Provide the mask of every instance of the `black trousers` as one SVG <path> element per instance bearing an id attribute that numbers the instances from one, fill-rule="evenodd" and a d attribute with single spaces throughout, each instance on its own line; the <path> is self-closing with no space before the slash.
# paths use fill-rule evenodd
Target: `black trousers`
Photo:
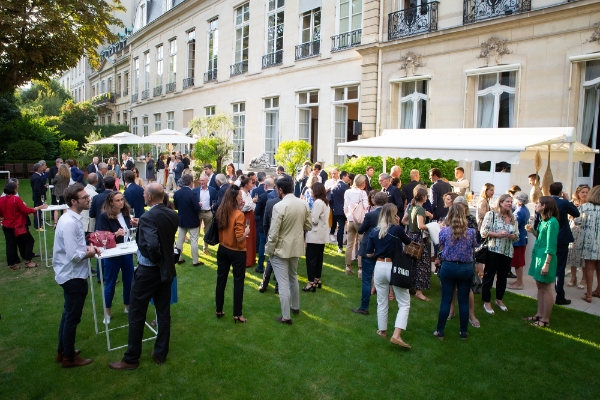
<path id="1" fill-rule="evenodd" d="M 486 261 L 485 263 L 484 276 L 482 280 L 482 302 L 491 302 L 491 289 L 493 285 L 494 279 L 497 275 L 496 282 L 496 300 L 502 300 L 506 289 L 507 281 L 507 276 L 511 269 L 510 265 L 512 258 L 498 253 L 488 251 Z"/>
<path id="2" fill-rule="evenodd" d="M 345 215 L 335 215 L 334 213 L 333 218 L 332 231 L 334 230 L 336 225 L 338 230 L 337 233 L 337 240 L 338 248 L 343 248 L 343 238 L 344 234 L 345 226 L 347 219 Z"/>
<path id="3" fill-rule="evenodd" d="M 34 223 L 34 228 L 37 229 L 44 226 L 44 222 L 42 218 L 43 214 L 42 215 L 42 211 L 38 211 L 33 215 Z M 43 204 L 40 197 L 39 196 L 36 198 L 34 198 L 34 207 L 37 207 L 42 205 Z"/>
<path id="4" fill-rule="evenodd" d="M 565 300 L 564 282 L 566 265 L 568 256 L 569 248 L 568 249 L 569 244 L 557 244 L 557 251 L 556 255 L 557 259 L 556 282 L 555 281 L 556 301 Z"/>
<path id="5" fill-rule="evenodd" d="M 323 259 L 325 244 L 307 243 L 306 248 L 306 264 L 308 281 L 313 282 L 317 278 L 321 278 L 322 269 L 323 263 Z"/>
<path id="6" fill-rule="evenodd" d="M 239 316 L 243 315 L 242 308 L 244 290 L 246 255 L 246 251 L 235 251 L 227 248 L 220 244 L 217 253 L 217 271 L 216 294 L 216 312 L 222 312 L 224 303 L 224 295 L 230 268 L 232 266 L 234 282 L 233 316 Z"/>
<path id="7" fill-rule="evenodd" d="M 268 287 L 268 286 L 270 282 L 271 274 L 273 274 L 273 277 L 276 283 L 276 285 L 275 289 L 278 290 L 278 286 L 275 275 L 274 276 L 273 269 L 269 258 L 266 264 L 263 274 L 263 279 L 261 285 L 261 286 L 265 288 Z"/>
<path id="8" fill-rule="evenodd" d="M 69 280 L 61 285 L 64 293 L 64 307 L 59 327 L 58 338 L 58 351 L 63 352 L 64 356 L 72 361 L 74 356 L 76 331 L 77 327 L 81 320 L 81 316 L 88 290 L 88 284 L 86 279 L 77 278 Z"/>
<path id="9" fill-rule="evenodd" d="M 2 227 L 6 242 L 6 248 L 7 264 L 10 266 L 20 263 L 21 261 L 18 256 L 17 249 L 24 260 L 29 261 L 33 258 L 34 239 L 29 231 L 25 234 L 18 237 L 14 235 L 14 228 L 7 228 L 3 226 Z"/>
<path id="10" fill-rule="evenodd" d="M 155 357 L 162 361 L 165 361 L 169 350 L 170 330 L 171 319 L 170 314 L 171 282 L 161 282 L 160 267 L 147 267 L 139 264 L 138 267 L 134 272 L 129 307 L 129 329 L 128 348 L 123 358 L 124 361 L 131 364 L 138 364 L 142 349 L 142 341 L 145 325 L 146 315 L 150 299 L 153 298 L 156 309 L 157 318 L 158 332 L 154 347 Z"/>

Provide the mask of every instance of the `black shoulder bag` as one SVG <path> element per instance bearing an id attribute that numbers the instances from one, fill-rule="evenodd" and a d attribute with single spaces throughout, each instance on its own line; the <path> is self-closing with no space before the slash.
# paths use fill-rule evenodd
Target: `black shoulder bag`
<path id="1" fill-rule="evenodd" d="M 406 289 L 410 289 L 412 285 L 413 264 L 414 260 L 408 255 L 403 252 L 403 244 L 400 238 L 390 235 L 395 238 L 395 242 L 396 244 L 394 253 L 392 259 L 392 268 L 390 278 L 390 285 L 391 285 Z"/>
<path id="2" fill-rule="evenodd" d="M 212 218 L 212 222 L 209 228 L 205 233 L 204 237 L 204 241 L 209 245 L 213 246 L 219 244 L 219 239 L 218 228 L 216 218 L 216 213 L 215 213 Z"/>

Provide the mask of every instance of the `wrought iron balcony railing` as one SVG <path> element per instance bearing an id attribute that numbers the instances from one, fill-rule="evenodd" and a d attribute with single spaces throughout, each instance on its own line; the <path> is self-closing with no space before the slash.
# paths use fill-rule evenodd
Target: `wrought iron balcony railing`
<path id="1" fill-rule="evenodd" d="M 116 95 L 116 97 L 117 99 L 121 97 L 121 92 L 117 92 Z"/>
<path id="2" fill-rule="evenodd" d="M 141 99 L 144 100 L 142 99 L 147 99 L 149 96 L 149 89 L 145 89 L 147 90 L 142 91 Z"/>
<path id="3" fill-rule="evenodd" d="M 110 103 L 114 103 L 115 101 L 115 93 L 111 92 L 107 92 L 96 96 L 91 99 L 91 103 L 96 106 L 100 107 L 106 105 Z"/>
<path id="4" fill-rule="evenodd" d="M 278 50 L 278 51 L 264 55 L 262 58 L 262 68 L 268 68 L 273 66 L 278 65 L 283 63 L 283 50 Z"/>
<path id="5" fill-rule="evenodd" d="M 128 89 L 127 89 L 123 91 L 123 97 L 128 96 Z"/>
<path id="6" fill-rule="evenodd" d="M 418 6 L 409 8 L 388 14 L 388 40 L 394 40 L 400 38 L 437 30 L 438 16 L 438 11 L 439 1 L 434 1 L 422 4 Z"/>
<path id="7" fill-rule="evenodd" d="M 160 86 L 158 86 L 153 89 L 153 97 L 156 97 L 161 95 L 162 93 L 162 85 Z"/>
<path id="8" fill-rule="evenodd" d="M 357 46 L 361 44 L 362 29 L 352 31 L 348 32 L 337 35 L 331 37 L 332 41 L 332 52 L 343 50 Z"/>
<path id="9" fill-rule="evenodd" d="M 166 93 L 174 92 L 176 88 L 176 82 L 171 82 L 173 83 L 168 83 L 166 86 Z"/>
<path id="10" fill-rule="evenodd" d="M 233 76 L 238 75 L 244 73 L 248 71 L 248 60 L 244 60 L 242 61 L 234 64 L 230 66 L 230 76 Z"/>
<path id="11" fill-rule="evenodd" d="M 308 58 L 316 56 L 320 54 L 320 45 L 321 43 L 319 39 L 314 41 L 305 43 L 295 46 L 295 60 L 299 60 Z"/>
<path id="12" fill-rule="evenodd" d="M 189 87 L 193 87 L 194 85 L 194 77 L 183 78 L 183 89 L 185 89 Z"/>
<path id="13" fill-rule="evenodd" d="M 209 82 L 214 81 L 217 79 L 217 70 L 216 68 L 206 72 L 204 75 L 204 81 L 205 83 Z"/>
<path id="14" fill-rule="evenodd" d="M 138 93 L 134 93 L 133 95 L 132 93 L 131 102 L 134 103 L 132 102 L 137 102 L 138 100 Z"/>
<path id="15" fill-rule="evenodd" d="M 531 11 L 531 0 L 464 0 L 463 19 L 463 24 L 469 24 L 492 18 L 507 16 L 519 13 Z"/>

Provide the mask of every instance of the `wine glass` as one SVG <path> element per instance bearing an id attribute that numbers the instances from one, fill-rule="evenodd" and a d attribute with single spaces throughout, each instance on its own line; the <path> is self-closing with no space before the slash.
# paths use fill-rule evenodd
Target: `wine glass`
<path id="1" fill-rule="evenodd" d="M 129 229 L 129 235 L 128 239 L 130 244 L 134 242 L 135 242 L 137 228 L 136 227 L 132 227 L 130 228 Z"/>
<path id="2" fill-rule="evenodd" d="M 43 195 L 42 194 L 41 199 L 42 204 L 45 204 L 45 196 Z"/>

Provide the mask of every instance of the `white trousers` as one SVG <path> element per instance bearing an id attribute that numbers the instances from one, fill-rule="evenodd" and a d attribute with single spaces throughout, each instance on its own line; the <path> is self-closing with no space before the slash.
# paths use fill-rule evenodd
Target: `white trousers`
<path id="1" fill-rule="evenodd" d="M 172 191 L 176 189 L 176 183 L 174 178 L 174 174 L 169 174 L 167 179 L 166 188 L 167 191 Z"/>
<path id="2" fill-rule="evenodd" d="M 192 256 L 192 260 L 194 264 L 198 263 L 198 239 L 199 227 L 194 228 L 190 228 L 178 227 L 178 237 L 176 247 L 182 250 L 186 234 L 189 233 L 190 238 L 191 252 Z"/>
<path id="3" fill-rule="evenodd" d="M 298 257 L 286 258 L 281 258 L 274 256 L 269 258 L 279 286 L 279 294 L 281 306 L 282 316 L 285 320 L 290 319 L 290 309 L 299 310 L 299 285 L 297 273 Z M 291 298 L 291 305 L 290 302 L 290 296 Z"/>
<path id="4" fill-rule="evenodd" d="M 377 292 L 377 308 L 378 330 L 387 330 L 389 302 L 389 285 L 391 273 L 392 263 L 388 262 L 377 261 L 375 265 L 374 274 L 374 281 Z M 393 286 L 394 293 L 399 306 L 394 327 L 404 330 L 406 329 L 410 306 L 410 295 L 409 290 Z"/>
<path id="5" fill-rule="evenodd" d="M 163 185 L 164 187 L 165 183 L 165 178 L 164 169 L 159 169 L 157 172 L 157 183 Z"/>

